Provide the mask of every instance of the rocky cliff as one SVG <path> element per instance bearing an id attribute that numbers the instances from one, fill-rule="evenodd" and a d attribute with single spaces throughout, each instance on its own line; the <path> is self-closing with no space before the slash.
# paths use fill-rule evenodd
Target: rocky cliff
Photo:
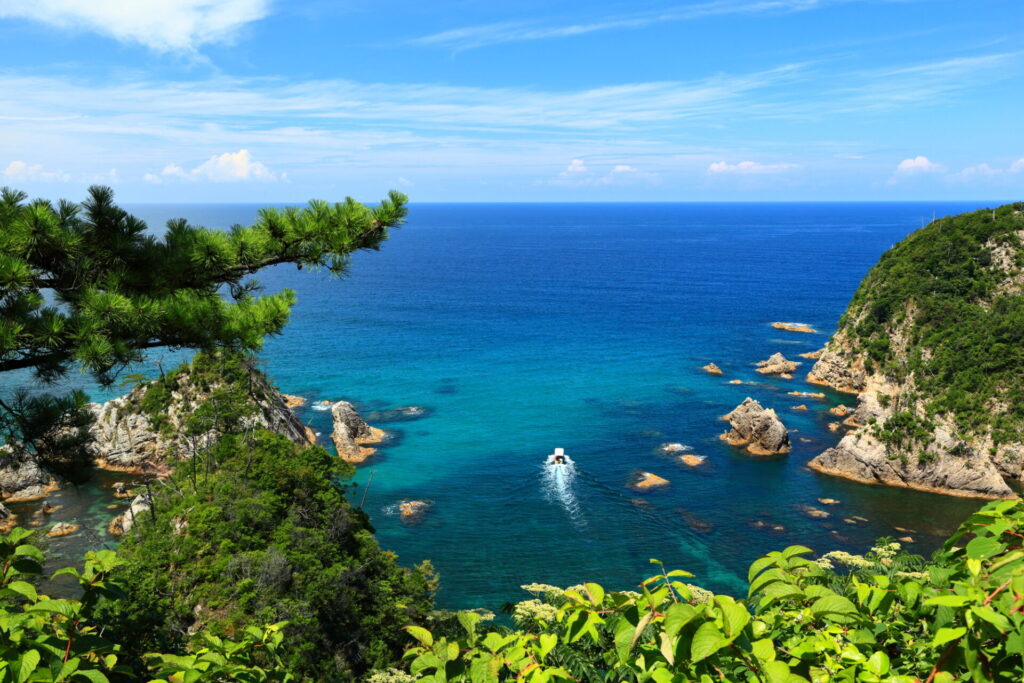
<path id="1" fill-rule="evenodd" d="M 387 436 L 384 431 L 369 425 L 362 419 L 352 404 L 345 401 L 340 401 L 332 405 L 331 409 L 333 424 L 332 438 L 339 456 L 348 463 L 359 464 L 376 451 L 368 446 L 381 442 Z"/>
<path id="2" fill-rule="evenodd" d="M 867 275 L 807 378 L 811 382 L 858 395 L 858 409 L 843 423 L 853 429 L 835 446 L 810 461 L 810 468 L 859 481 L 979 498 L 1006 498 L 1014 495 L 1006 480 L 1024 479 L 1024 260 L 1024 203 L 936 220 L 893 247 Z"/>

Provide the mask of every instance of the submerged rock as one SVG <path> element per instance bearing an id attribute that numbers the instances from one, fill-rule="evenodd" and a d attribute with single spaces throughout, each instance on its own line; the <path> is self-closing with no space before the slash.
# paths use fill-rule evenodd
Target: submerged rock
<path id="1" fill-rule="evenodd" d="M 47 533 L 46 536 L 53 538 L 64 536 L 77 532 L 79 529 L 79 525 L 68 523 L 56 523 Z"/>
<path id="2" fill-rule="evenodd" d="M 761 374 L 785 374 L 792 373 L 798 367 L 799 363 L 789 360 L 781 353 L 775 353 L 766 360 L 757 362 L 758 367 L 756 371 Z"/>
<path id="3" fill-rule="evenodd" d="M 413 521 L 422 517 L 432 504 L 428 501 L 420 500 L 413 500 L 411 501 L 405 501 L 399 504 L 398 507 L 400 518 L 404 521 Z"/>
<path id="4" fill-rule="evenodd" d="M 693 454 L 685 454 L 680 456 L 679 457 L 679 461 L 687 466 L 694 467 L 701 465 L 706 461 L 707 457 Z"/>
<path id="5" fill-rule="evenodd" d="M 790 439 L 785 426 L 778 417 L 774 410 L 764 408 L 757 400 L 747 397 L 742 403 L 725 417 L 733 429 L 719 437 L 733 446 L 745 446 L 748 452 L 755 455 L 787 454 L 791 449 Z"/>
<path id="6" fill-rule="evenodd" d="M 799 404 L 801 405 L 792 406 L 791 409 L 797 411 L 807 411 L 808 407 L 803 404 Z"/>
<path id="7" fill-rule="evenodd" d="M 684 444 L 676 442 L 671 443 L 665 443 L 660 446 L 659 449 L 662 453 L 675 453 L 687 451 L 691 448 Z"/>
<path id="8" fill-rule="evenodd" d="M 669 480 L 649 472 L 640 472 L 637 480 L 630 485 L 633 489 L 643 490 L 670 485 Z"/>

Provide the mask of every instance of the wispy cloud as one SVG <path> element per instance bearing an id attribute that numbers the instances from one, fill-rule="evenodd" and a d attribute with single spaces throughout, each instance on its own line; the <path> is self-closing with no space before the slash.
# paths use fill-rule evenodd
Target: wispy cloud
<path id="1" fill-rule="evenodd" d="M 62 171 L 45 169 L 42 164 L 30 164 L 20 160 L 13 160 L 0 172 L 0 176 L 6 180 L 11 181 L 27 181 L 32 180 L 55 181 L 65 181 L 70 180 L 70 175 Z"/>
<path id="2" fill-rule="evenodd" d="M 160 52 L 192 52 L 204 44 L 231 41 L 242 27 L 267 16 L 270 10 L 270 0 L 3 0 L 0 4 L 0 17 L 18 18 L 36 21 L 67 30 L 96 32 L 123 42 L 138 43 Z"/>
<path id="3" fill-rule="evenodd" d="M 553 185 L 571 187 L 587 187 L 620 186 L 643 184 L 656 185 L 661 182 L 660 176 L 655 173 L 641 170 L 634 166 L 627 164 L 616 164 L 609 169 L 605 166 L 597 169 L 591 168 L 582 159 L 573 159 L 569 164 L 557 177 L 549 182 Z"/>
<path id="4" fill-rule="evenodd" d="M 412 39 L 409 43 L 417 45 L 440 47 L 457 51 L 473 49 L 496 44 L 563 38 L 613 30 L 638 29 L 661 23 L 685 21 L 720 15 L 787 13 L 807 11 L 827 5 L 859 0 L 714 0 L 707 2 L 676 6 L 665 10 L 641 12 L 602 17 L 587 21 L 556 24 L 521 21 L 510 21 L 463 27 L 443 31 Z"/>

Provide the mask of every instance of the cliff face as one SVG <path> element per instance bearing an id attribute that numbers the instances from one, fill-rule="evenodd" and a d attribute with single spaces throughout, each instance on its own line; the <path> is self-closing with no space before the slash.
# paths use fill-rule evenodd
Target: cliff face
<path id="1" fill-rule="evenodd" d="M 1024 480 L 1024 298 L 1021 294 L 1024 275 L 1024 203 L 938 220 L 916 232 L 885 254 L 863 281 L 832 337 L 806 379 L 811 382 L 858 395 L 858 409 L 844 423 L 853 429 L 837 444 L 808 463 L 818 471 L 859 481 L 933 491 L 952 495 L 987 498 L 1005 498 L 1015 496 L 1005 480 Z"/>
<path id="2" fill-rule="evenodd" d="M 101 404 L 89 404 L 95 420 L 90 430 L 92 440 L 87 446 L 99 466 L 117 470 L 132 471 L 154 466 L 157 470 L 168 460 L 188 458 L 211 442 L 225 421 L 233 420 L 241 430 L 263 428 L 282 435 L 299 444 L 315 443 L 315 436 L 288 408 L 283 397 L 258 370 L 232 363 L 222 368 L 214 367 L 209 360 L 198 359 L 159 380 L 139 386 L 126 396 Z M 240 414 L 235 406 L 240 404 L 247 407 Z"/>

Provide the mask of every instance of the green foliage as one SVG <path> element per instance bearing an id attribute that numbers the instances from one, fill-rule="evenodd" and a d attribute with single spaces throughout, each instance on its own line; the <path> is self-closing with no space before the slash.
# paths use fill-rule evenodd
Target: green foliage
<path id="1" fill-rule="evenodd" d="M 1006 282 L 1024 279 L 1020 258 L 1024 251 L 1019 232 L 1024 230 L 1024 202 L 937 220 L 912 234 L 883 255 L 859 287 L 842 321 L 858 350 L 865 354 L 870 369 L 880 370 L 898 382 L 912 377 L 931 414 L 949 414 L 966 433 L 992 433 L 996 443 L 1019 440 L 1019 430 L 1024 428 L 1024 373 L 1019 372 L 1024 362 L 1024 297 Z M 892 348 L 889 342 L 898 331 L 907 337 L 909 351 Z M 907 423 L 906 439 L 913 440 L 914 424 Z M 888 434 L 892 441 L 902 438 L 893 433 Z"/>
<path id="2" fill-rule="evenodd" d="M 0 560 L 3 570 L 0 580 L 0 683 L 56 682 L 103 683 L 112 680 L 139 680 L 147 669 L 153 683 L 285 682 L 296 680 L 283 666 L 279 653 L 282 648 L 284 622 L 264 628 L 252 627 L 246 629 L 239 643 L 204 635 L 203 645 L 191 654 L 146 654 L 146 669 L 134 669 L 126 665 L 119 646 L 106 637 L 96 616 L 96 605 L 101 600 L 123 599 L 122 589 L 112 575 L 124 562 L 111 551 L 86 553 L 83 570 L 71 568 L 59 570 L 54 576 L 69 575 L 78 581 L 82 594 L 81 599 L 54 599 L 37 593 L 35 586 L 27 580 L 42 573 L 43 553 L 30 543 L 32 532 L 17 527 L 5 536 L 0 536 Z"/>
<path id="3" fill-rule="evenodd" d="M 228 433 L 207 449 L 180 464 L 155 497 L 156 520 L 142 519 L 124 540 L 121 550 L 125 563 L 117 574 L 127 587 L 127 600 L 111 603 L 104 616 L 123 638 L 124 651 L 139 659 L 148 651 L 178 651 L 190 645 L 190 634 L 201 632 L 203 637 L 236 638 L 251 627 L 288 620 L 284 633 L 289 647 L 281 657 L 290 673 L 320 681 L 342 680 L 395 662 L 403 643 L 400 627 L 427 618 L 435 583 L 429 565 L 413 571 L 399 567 L 393 554 L 380 550 L 364 512 L 350 508 L 336 480 L 352 473 L 352 467 L 318 447 L 301 447 L 276 434 L 259 430 L 247 433 Z"/>
<path id="4" fill-rule="evenodd" d="M 409 670 L 419 681 L 484 683 L 515 680 L 533 683 L 584 681 L 673 683 L 727 681 L 767 683 L 905 683 L 942 681 L 1007 682 L 1024 679 L 1024 549 L 1024 502 L 1006 501 L 989 504 L 970 518 L 929 564 L 900 551 L 898 544 L 883 541 L 864 558 L 836 552 L 814 561 L 809 548 L 796 545 L 757 560 L 750 568 L 748 598 L 741 600 L 719 595 L 704 603 L 682 580 L 689 573 L 665 570 L 641 584 L 641 593 L 610 592 L 591 582 L 575 589 L 536 591 L 553 610 L 532 620 L 518 621 L 519 630 L 499 629 L 483 633 L 471 616 L 462 621 L 463 633 L 456 638 L 438 637 L 422 627 L 406 627 L 416 644 L 405 653 Z M 834 564 L 842 564 L 843 572 L 833 571 Z"/>
<path id="5" fill-rule="evenodd" d="M 0 539 L 0 683 L 48 682 L 67 681 L 102 683 L 111 675 L 128 672 L 119 661 L 119 647 L 103 637 L 94 620 L 95 607 L 101 597 L 119 598 L 120 591 L 109 575 L 121 563 L 111 551 L 90 552 L 86 555 L 83 570 L 62 569 L 56 575 L 67 574 L 76 579 L 81 589 L 81 599 L 55 599 L 39 594 L 30 579 L 41 573 L 44 559 L 41 551 L 29 543 L 33 532 L 16 528 Z"/>
<path id="6" fill-rule="evenodd" d="M 220 232 L 190 225 L 183 219 L 169 221 L 165 235 L 159 239 L 148 233 L 146 224 L 115 205 L 110 188 L 93 186 L 84 203 L 29 201 L 26 194 L 7 188 L 0 189 L 0 353 L 0 372 L 31 368 L 40 380 L 51 381 L 64 375 L 76 363 L 107 385 L 126 364 L 141 360 L 143 351 L 154 347 L 258 350 L 265 336 L 282 331 L 295 297 L 290 290 L 257 298 L 258 283 L 247 278 L 264 267 L 286 263 L 345 274 L 352 252 L 379 248 L 391 228 L 401 225 L 406 214 L 406 196 L 394 191 L 374 209 L 349 199 L 334 205 L 315 199 L 306 208 L 263 209 L 254 225 Z"/>

